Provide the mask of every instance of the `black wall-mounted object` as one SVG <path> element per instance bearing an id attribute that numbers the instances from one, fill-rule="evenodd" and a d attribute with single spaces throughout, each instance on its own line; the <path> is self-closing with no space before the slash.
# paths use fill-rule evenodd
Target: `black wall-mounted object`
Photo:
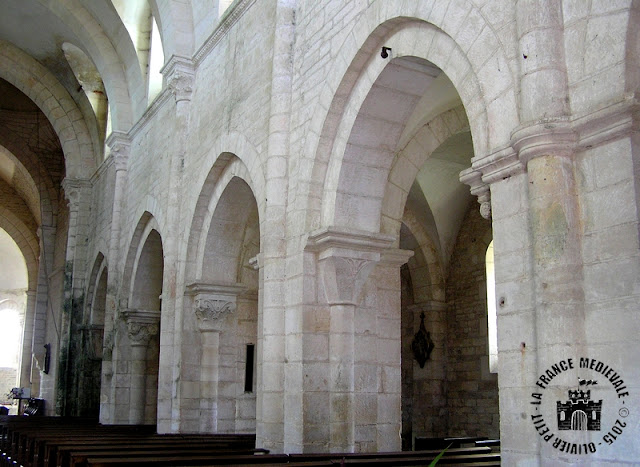
<path id="1" fill-rule="evenodd" d="M 421 319 L 419 331 L 415 335 L 412 344 L 412 348 L 415 358 L 419 364 L 420 368 L 424 368 L 425 363 L 429 358 L 431 353 L 435 346 L 430 337 L 430 333 L 426 331 L 424 320 L 425 315 L 423 311 L 420 316 Z"/>

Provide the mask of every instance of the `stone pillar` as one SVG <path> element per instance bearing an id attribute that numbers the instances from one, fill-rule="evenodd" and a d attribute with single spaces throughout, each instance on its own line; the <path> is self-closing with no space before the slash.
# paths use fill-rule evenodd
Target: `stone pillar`
<path id="1" fill-rule="evenodd" d="M 287 391 L 286 387 L 297 387 L 302 377 L 301 366 L 285 364 L 287 351 L 297 356 L 300 343 L 288 338 L 297 332 L 289 327 L 298 323 L 295 310 L 291 310 L 284 304 L 287 294 L 285 285 L 287 279 L 284 264 L 287 255 L 286 234 L 287 223 L 286 212 L 289 186 L 288 169 L 290 133 L 291 91 L 293 79 L 293 53 L 296 0 L 276 0 L 275 5 L 275 27 L 271 59 L 272 67 L 266 171 L 265 196 L 267 200 L 264 213 L 267 220 L 261 228 L 261 240 L 262 264 L 261 276 L 262 296 L 258 332 L 259 349 L 258 384 L 256 424 L 257 446 L 265 447 L 275 452 L 294 452 L 299 450 L 302 435 L 299 423 L 302 406 L 302 394 L 298 391 Z"/>
<path id="2" fill-rule="evenodd" d="M 67 236 L 64 275 L 64 298 L 60 323 L 60 332 L 59 365 L 57 375 L 56 414 L 69 416 L 78 414 L 78 396 L 77 392 L 78 360 L 72 360 L 82 346 L 78 336 L 77 327 L 82 324 L 82 318 L 86 266 L 88 225 L 91 197 L 92 184 L 89 180 L 65 178 L 61 184 L 68 202 L 69 220 Z"/>
<path id="3" fill-rule="evenodd" d="M 241 285 L 219 285 L 196 283 L 187 286 L 187 293 L 193 296 L 194 306 L 194 312 L 197 318 L 198 328 L 201 334 L 200 379 L 200 431 L 206 433 L 218 432 L 218 422 L 220 417 L 235 419 L 235 412 L 223 414 L 218 408 L 218 394 L 220 379 L 220 334 L 224 329 L 224 318 L 229 315 L 234 314 L 238 295 L 247 289 Z"/>
<path id="4" fill-rule="evenodd" d="M 160 312 L 156 311 L 127 309 L 123 314 L 126 322 L 131 352 L 129 359 L 130 387 L 129 416 L 129 424 L 145 424 L 145 409 L 147 405 L 146 394 L 147 372 L 147 353 L 149 341 L 159 333 Z"/>
<path id="5" fill-rule="evenodd" d="M 376 402 L 376 410 L 374 424 L 366 420 L 367 405 L 360 406 L 364 413 L 358 413 L 357 424 L 356 450 L 361 452 L 374 451 L 399 451 L 402 447 L 402 368 L 401 278 L 400 269 L 415 253 L 412 251 L 389 248 L 383 251 L 370 281 L 375 283 L 377 303 L 368 304 L 366 298 L 363 311 L 365 315 L 359 318 L 356 341 L 358 358 L 355 363 L 357 380 L 356 391 L 358 401 L 368 396 Z M 370 333 L 376 334 L 375 342 L 376 356 L 372 360 L 370 349 Z M 369 376 L 375 369 L 378 376 L 374 385 L 368 382 L 363 385 L 362 380 L 369 380 Z M 366 316 L 369 311 L 366 306 L 376 309 L 375 321 Z"/>
<path id="6" fill-rule="evenodd" d="M 400 396 L 400 302 L 399 265 L 407 261 L 410 254 L 389 252 L 393 238 L 383 235 L 332 228 L 312 233 L 308 238 L 307 250 L 316 253 L 319 276 L 318 290 L 322 297 L 322 289 L 329 307 L 328 368 L 328 428 L 326 444 L 331 452 L 353 452 L 358 450 L 400 448 L 399 428 L 401 423 Z M 377 345 L 371 349 L 376 355 L 362 355 L 359 360 L 356 356 L 356 348 L 364 349 L 371 343 L 365 340 L 357 343 L 356 316 L 365 285 L 376 266 L 382 262 L 381 268 L 394 267 L 397 273 L 397 321 L 396 351 L 384 357 L 376 353 Z M 378 339 L 377 344 L 385 345 L 379 334 L 390 336 L 394 335 L 393 329 L 389 330 L 388 323 L 383 324 L 375 313 L 366 319 Z M 396 373 L 398 392 L 383 384 L 385 369 L 392 365 L 397 372 L 391 370 L 388 374 Z M 356 426 L 356 411 L 361 415 L 364 410 L 367 420 L 371 419 L 371 423 Z M 375 371 L 375 388 L 372 394 L 371 375 L 367 377 L 363 372 Z M 389 439 L 387 429 L 391 426 L 395 427 L 395 434 Z M 397 354 L 397 358 L 390 362 L 385 358 Z M 394 313 L 390 310 L 380 310 L 379 314 Z M 323 375 L 307 375 L 311 378 L 321 378 Z M 385 284 L 381 283 L 378 288 L 385 289 Z M 304 408 L 309 411 L 317 409 L 310 407 Z M 356 370 L 361 372 L 357 379 Z M 368 433 L 372 427 L 374 432 Z"/>
<path id="7" fill-rule="evenodd" d="M 18 383 L 19 387 L 31 387 L 31 370 L 33 335 L 35 317 L 36 299 L 37 295 L 35 290 L 28 290 L 26 294 L 25 314 L 23 328 L 23 336 L 21 348 L 21 354 L 19 360 L 19 372 Z"/>
<path id="8" fill-rule="evenodd" d="M 184 233 L 183 226 L 190 225 L 191 219 L 184 218 L 188 210 L 182 210 L 183 188 L 183 173 L 190 119 L 191 101 L 195 72 L 193 61 L 184 57 L 172 56 L 161 71 L 168 89 L 174 99 L 175 107 L 172 124 L 174 137 L 170 148 L 171 152 L 167 212 L 168 229 L 163 235 L 163 249 L 165 257 L 163 281 L 162 307 L 163 317 L 163 332 L 160 339 L 159 399 L 158 426 L 158 433 L 173 432 L 180 430 L 180 391 L 182 347 L 183 293 L 177 294 L 178 284 L 184 284 L 184 256 L 180 251 Z"/>
<path id="9" fill-rule="evenodd" d="M 113 131 L 107 139 L 106 143 L 110 150 L 110 155 L 107 161 L 114 166 L 114 195 L 111 218 L 111 228 L 109 242 L 108 263 L 110 270 L 107 287 L 104 322 L 104 332 L 101 386 L 99 423 L 114 423 L 116 403 L 114 399 L 116 390 L 113 378 L 113 358 L 115 339 L 115 317 L 118 312 L 118 299 L 116 291 L 119 290 L 119 275 L 114 272 L 121 270 L 120 261 L 124 259 L 120 256 L 121 226 L 121 215 L 124 208 L 128 175 L 128 160 L 130 152 L 130 140 L 127 134 Z"/>

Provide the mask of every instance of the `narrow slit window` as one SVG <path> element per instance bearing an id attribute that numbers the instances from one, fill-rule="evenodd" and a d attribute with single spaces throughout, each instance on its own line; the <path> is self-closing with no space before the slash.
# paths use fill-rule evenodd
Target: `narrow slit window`
<path id="1" fill-rule="evenodd" d="M 498 373 L 498 368 L 497 330 L 497 320 L 496 297 L 495 290 L 496 284 L 495 278 L 494 255 L 494 246 L 492 240 L 487 249 L 485 261 L 486 267 L 487 304 L 488 312 L 488 330 L 489 352 L 489 368 L 491 373 Z"/>
<path id="2" fill-rule="evenodd" d="M 244 391 L 249 393 L 253 392 L 253 382 L 254 366 L 254 362 L 255 344 L 246 344 L 246 354 L 245 377 L 245 384 Z"/>

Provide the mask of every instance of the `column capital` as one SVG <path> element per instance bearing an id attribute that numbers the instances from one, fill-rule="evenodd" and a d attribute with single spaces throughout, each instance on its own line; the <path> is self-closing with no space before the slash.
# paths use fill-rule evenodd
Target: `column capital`
<path id="1" fill-rule="evenodd" d="M 110 150 L 110 156 L 115 164 L 116 170 L 126 170 L 131 147 L 131 141 L 128 134 L 121 132 L 113 131 L 106 140 L 106 144 Z"/>
<path id="2" fill-rule="evenodd" d="M 158 334 L 160 321 L 160 311 L 154 310 L 126 309 L 121 313 L 127 325 L 127 332 L 132 345 L 146 346 L 152 337 Z"/>
<path id="3" fill-rule="evenodd" d="M 395 240 L 393 236 L 375 233 L 335 227 L 331 227 L 310 233 L 305 250 L 316 252 L 327 300 L 330 305 L 357 305 L 360 301 L 363 288 L 369 276 L 375 267 L 382 259 L 385 253 L 388 260 L 392 261 L 393 254 L 387 253 Z"/>
<path id="4" fill-rule="evenodd" d="M 511 144 L 517 154 L 520 161 L 525 165 L 533 158 L 545 155 L 549 155 L 565 157 L 571 157 L 575 151 L 578 140 L 578 136 L 574 130 L 568 117 L 559 117 L 557 118 L 547 119 L 523 125 L 517 128 L 512 132 L 511 139 Z"/>
<path id="5" fill-rule="evenodd" d="M 186 294 L 193 297 L 194 309 L 200 331 L 210 331 L 219 330 L 221 319 L 235 312 L 238 296 L 246 292 L 247 287 L 240 284 L 212 284 L 199 282 L 190 284 L 186 288 Z"/>
<path id="6" fill-rule="evenodd" d="M 90 180 L 86 179 L 75 179 L 63 178 L 61 185 L 64 191 L 65 197 L 68 201 L 69 209 L 73 212 L 78 210 L 82 192 L 91 188 L 92 184 Z"/>
<path id="7" fill-rule="evenodd" d="M 174 95 L 176 102 L 184 101 L 185 100 L 189 101 L 192 95 L 194 78 L 195 74 L 193 61 L 186 57 L 173 55 L 161 71 L 166 81 L 168 88 Z"/>

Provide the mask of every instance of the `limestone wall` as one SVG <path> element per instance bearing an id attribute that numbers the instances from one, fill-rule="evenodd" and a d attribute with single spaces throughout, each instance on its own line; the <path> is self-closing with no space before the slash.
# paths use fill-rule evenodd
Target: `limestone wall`
<path id="1" fill-rule="evenodd" d="M 475 205 L 471 205 L 458 236 L 447 281 L 447 343 L 446 392 L 449 433 L 464 436 L 487 436 L 493 438 L 499 437 L 498 391 L 497 381 L 498 375 L 489 373 L 488 345 L 485 254 L 491 240 L 490 223 L 481 217 Z"/>
<path id="2" fill-rule="evenodd" d="M 165 71 L 167 87 L 129 134 L 124 187 L 117 192 L 115 168 L 105 168 L 95 179 L 87 270 L 115 237 L 118 244 L 109 257 L 111 320 L 127 307 L 144 233 L 156 228 L 162 240 L 164 267 L 159 338 L 158 421 L 162 431 L 209 430 L 216 424 L 198 417 L 225 410 L 220 427 L 257 429 L 259 443 L 276 451 L 398 449 L 401 420 L 412 428 L 403 435 L 502 435 L 506 462 L 548 462 L 562 455 L 539 435 L 522 407 L 540 371 L 566 348 L 596 353 L 638 381 L 630 350 L 635 344 L 638 287 L 636 145 L 631 133 L 637 83 L 634 31 L 628 29 L 631 2 L 424 2 L 327 0 L 284 2 L 238 2 L 219 27 L 212 13 L 196 10 L 194 57 L 173 58 Z M 257 315 L 246 320 L 258 328 L 205 338 L 194 315 L 194 298 L 184 291 L 205 276 L 241 282 L 214 267 L 236 258 L 204 254 L 215 210 L 234 177 L 245 180 L 257 205 L 260 253 L 253 261 L 259 269 Z M 452 192 L 425 195 L 425 209 L 405 210 L 420 169 L 434 153 L 437 160 L 452 162 L 483 205 L 482 219 L 475 198 L 468 209 L 440 200 Z M 490 239 L 495 239 L 500 359 L 500 376 L 488 373 L 484 255 Z M 436 347 L 426 369 L 417 368 L 407 347 L 418 327 L 422 310 Z M 257 346 L 256 395 L 240 394 L 237 384 L 243 363 L 242 346 L 254 339 Z M 122 422 L 130 415 L 127 407 L 114 407 L 116 398 L 124 393 L 129 356 L 124 348 L 113 362 L 122 378 L 102 394 L 110 401 L 104 406 Z M 443 103 L 432 90 L 433 106 L 407 95 L 415 76 L 425 85 L 446 75 L 453 98 Z M 398 246 L 424 255 L 411 261 L 401 310 Z M 462 224 L 451 257 L 443 231 Z M 449 138 L 466 137 L 470 151 L 457 154 Z M 114 202 L 123 203 L 114 238 L 110 217 Z M 106 323 L 107 332 L 126 333 L 125 322 Z M 219 379 L 199 373 L 201 363 L 225 375 Z M 462 212 L 466 217 L 438 225 L 435 219 Z M 245 234 L 230 227 L 213 230 L 231 238 Z M 600 459 L 629 458 L 604 449 Z M 403 225 L 411 224 L 413 240 L 403 240 Z M 632 449 L 629 435 L 615 447 Z M 392 47 L 387 59 L 380 55 L 382 45 Z M 236 395 L 238 418 L 230 416 Z"/>

